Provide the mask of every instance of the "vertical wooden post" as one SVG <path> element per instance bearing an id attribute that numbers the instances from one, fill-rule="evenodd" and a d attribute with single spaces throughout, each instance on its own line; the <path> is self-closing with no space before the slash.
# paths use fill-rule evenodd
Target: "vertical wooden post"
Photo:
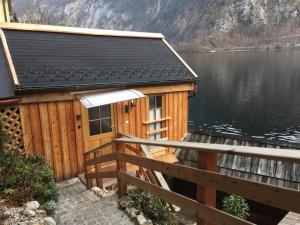
<path id="1" fill-rule="evenodd" d="M 199 151 L 198 154 L 198 162 L 197 164 L 199 169 L 207 170 L 216 172 L 217 168 L 217 154 L 215 153 L 203 152 Z M 196 199 L 200 202 L 212 207 L 216 207 L 216 189 L 199 185 L 197 185 L 197 194 Z M 199 218 L 197 224 L 198 225 L 211 225 L 211 224 L 204 220 Z"/>
<path id="2" fill-rule="evenodd" d="M 121 197 L 125 195 L 127 189 L 127 185 L 126 184 L 122 179 L 119 178 L 117 179 L 118 183 L 118 191 L 119 197 Z M 118 160 L 117 161 L 117 171 L 120 172 L 126 172 L 126 162 Z M 119 152 L 125 153 L 126 152 L 125 145 L 124 143 L 118 143 L 116 147 L 116 151 Z"/>
<path id="3" fill-rule="evenodd" d="M 98 178 L 97 180 L 96 178 L 96 183 L 99 188 L 103 189 L 104 187 L 103 182 L 103 178 Z M 95 164 L 95 171 L 96 173 L 101 172 L 101 164 Z M 98 152 L 94 152 L 94 158 L 100 157 L 101 155 L 102 154 Z"/>
<path id="4" fill-rule="evenodd" d="M 91 188 L 91 184 L 90 179 L 87 179 L 88 170 L 88 166 L 86 164 L 87 159 L 88 159 L 87 155 L 84 154 L 84 170 L 86 182 L 87 189 L 90 189 Z"/>

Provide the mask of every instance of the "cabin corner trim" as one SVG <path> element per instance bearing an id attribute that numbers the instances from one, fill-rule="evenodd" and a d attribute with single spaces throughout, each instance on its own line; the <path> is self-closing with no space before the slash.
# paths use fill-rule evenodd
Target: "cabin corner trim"
<path id="1" fill-rule="evenodd" d="M 18 86 L 20 85 L 16 72 L 12 58 L 10 52 L 9 47 L 7 43 L 6 37 L 2 29 L 0 29 L 0 38 L 2 42 L 4 50 L 4 51 L 8 65 L 10 71 L 15 85 Z"/>
<path id="2" fill-rule="evenodd" d="M 185 61 L 174 49 L 164 38 L 162 39 L 163 41 L 168 47 L 184 65 L 185 66 L 186 66 L 188 70 L 192 73 L 195 78 L 198 78 L 198 76 L 194 71 Z"/>

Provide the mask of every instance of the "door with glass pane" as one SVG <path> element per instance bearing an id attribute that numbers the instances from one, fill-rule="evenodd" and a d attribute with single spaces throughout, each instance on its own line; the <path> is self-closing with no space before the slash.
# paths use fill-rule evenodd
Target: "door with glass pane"
<path id="1" fill-rule="evenodd" d="M 91 108 L 85 110 L 84 120 L 87 128 L 83 130 L 88 134 L 84 135 L 88 138 L 89 146 L 89 150 L 96 148 L 111 141 L 115 138 L 115 128 L 114 123 L 115 125 L 114 116 L 114 105 L 113 104 L 109 105 L 104 105 Z M 101 150 L 101 154 L 107 154 L 113 152 L 112 146 L 107 147 Z"/>

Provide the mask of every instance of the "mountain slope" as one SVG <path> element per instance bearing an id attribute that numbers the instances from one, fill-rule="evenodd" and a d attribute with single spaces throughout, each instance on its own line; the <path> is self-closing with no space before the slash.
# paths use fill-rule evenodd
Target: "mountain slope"
<path id="1" fill-rule="evenodd" d="M 203 45 L 211 47 L 242 46 L 266 44 L 280 40 L 281 36 L 285 36 L 292 37 L 292 42 L 299 33 L 300 22 L 300 0 L 191 0 L 187 1 L 175 0 L 86 0 L 13 0 L 13 7 L 21 21 L 26 21 L 39 23 L 58 24 L 73 26 L 112 29 L 157 32 L 161 32 L 175 43 L 190 43 Z"/>

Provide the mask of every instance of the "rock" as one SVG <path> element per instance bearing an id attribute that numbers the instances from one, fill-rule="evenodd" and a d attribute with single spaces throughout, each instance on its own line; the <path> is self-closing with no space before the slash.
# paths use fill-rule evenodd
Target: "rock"
<path id="1" fill-rule="evenodd" d="M 48 206 L 53 209 L 55 209 L 57 207 L 57 203 L 53 200 L 52 200 L 48 202 Z"/>
<path id="2" fill-rule="evenodd" d="M 136 218 L 139 213 L 139 210 L 138 210 L 134 208 L 126 208 L 126 211 L 129 216 L 129 217 L 134 218 Z"/>
<path id="3" fill-rule="evenodd" d="M 120 198 L 119 204 L 121 209 L 125 209 L 129 206 L 129 202 L 127 198 L 122 198 L 121 200 Z"/>
<path id="4" fill-rule="evenodd" d="M 36 210 L 36 213 L 43 216 L 46 216 L 46 211 L 42 209 L 38 209 L 40 210 Z"/>
<path id="5" fill-rule="evenodd" d="M 98 187 L 95 186 L 90 189 L 94 192 L 98 192 L 102 190 L 103 189 L 101 189 Z"/>
<path id="6" fill-rule="evenodd" d="M 36 212 L 27 207 L 26 206 L 23 212 L 24 215 L 33 217 L 33 215 L 34 217 L 36 213 L 34 213 Z"/>
<path id="7" fill-rule="evenodd" d="M 101 197 L 107 197 L 112 195 L 116 193 L 116 192 L 115 190 L 111 190 L 111 191 L 105 189 L 101 189 L 98 187 L 94 187 L 90 189 L 98 196 Z"/>
<path id="8" fill-rule="evenodd" d="M 113 195 L 117 193 L 116 192 L 115 190 L 109 190 L 111 191 L 105 190 L 101 197 L 108 197 Z"/>
<path id="9" fill-rule="evenodd" d="M 98 188 L 100 187 L 92 187 L 91 189 L 94 193 L 100 197 L 102 197 L 102 195 L 103 195 L 105 190 L 103 189 Z"/>
<path id="10" fill-rule="evenodd" d="M 145 225 L 153 225 L 152 221 L 149 219 Z"/>
<path id="11" fill-rule="evenodd" d="M 52 200 L 47 203 L 48 205 L 48 207 L 47 212 L 52 214 L 53 212 L 54 214 L 55 210 L 57 207 L 58 206 L 56 202 Z"/>
<path id="12" fill-rule="evenodd" d="M 44 220 L 44 225 L 56 225 L 56 223 L 52 217 L 45 217 Z"/>
<path id="13" fill-rule="evenodd" d="M 39 202 L 35 201 L 32 201 L 28 202 L 25 204 L 26 208 L 27 208 L 34 211 L 38 209 L 40 205 Z"/>
<path id="14" fill-rule="evenodd" d="M 143 214 L 139 214 L 137 217 L 137 221 L 139 225 L 144 225 L 148 223 L 148 221 L 144 216 Z"/>

